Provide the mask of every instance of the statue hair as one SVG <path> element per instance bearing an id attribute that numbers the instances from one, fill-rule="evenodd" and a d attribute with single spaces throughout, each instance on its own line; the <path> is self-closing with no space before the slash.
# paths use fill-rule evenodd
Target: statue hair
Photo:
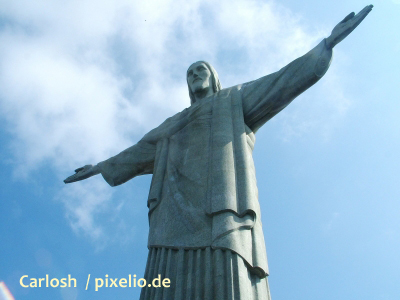
<path id="1" fill-rule="evenodd" d="M 216 71 L 208 62 L 202 61 L 198 61 L 194 63 L 201 63 L 205 64 L 211 73 L 212 84 L 213 92 L 215 93 L 221 90 L 222 88 L 221 84 L 219 80 L 218 75 Z M 189 94 L 191 102 L 191 105 L 195 103 L 195 96 L 193 92 L 191 90 L 189 85 L 188 83 Z"/>

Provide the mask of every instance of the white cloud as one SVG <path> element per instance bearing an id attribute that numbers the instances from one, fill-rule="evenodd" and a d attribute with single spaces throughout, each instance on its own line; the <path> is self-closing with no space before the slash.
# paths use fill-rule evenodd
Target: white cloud
<path id="1" fill-rule="evenodd" d="M 275 3 L 254 0 L 190 1 L 129 1 L 125 0 L 103 1 L 21 1 L 3 3 L 0 13 L 0 103 L 3 117 L 6 121 L 12 134 L 13 159 L 17 176 L 28 176 L 44 162 L 52 166 L 57 173 L 67 176 L 66 172 L 89 162 L 98 162 L 124 149 L 166 118 L 189 104 L 185 79 L 186 68 L 194 61 L 204 59 L 215 65 L 225 87 L 254 79 L 278 69 L 291 60 L 305 53 L 328 33 L 308 30 L 300 17 Z M 101 223 L 96 220 L 97 213 L 108 208 L 112 193 L 108 186 L 89 182 L 82 185 L 68 185 L 59 196 L 64 204 L 72 228 L 82 231 L 95 240 L 105 238 Z M 298 128 L 298 120 L 288 121 L 291 128 Z M 312 122 L 308 129 L 315 127 Z"/>

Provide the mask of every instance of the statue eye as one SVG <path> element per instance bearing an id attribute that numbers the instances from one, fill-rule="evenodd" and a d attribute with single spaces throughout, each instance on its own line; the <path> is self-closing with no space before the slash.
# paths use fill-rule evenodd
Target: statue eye
<path id="1" fill-rule="evenodd" d="M 193 71 L 191 71 L 193 70 L 189 71 L 187 75 L 188 77 L 192 75 L 193 75 Z"/>

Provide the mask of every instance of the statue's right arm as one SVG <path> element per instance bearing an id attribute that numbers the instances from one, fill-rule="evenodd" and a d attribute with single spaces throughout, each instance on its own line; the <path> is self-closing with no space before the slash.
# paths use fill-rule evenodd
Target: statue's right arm
<path id="1" fill-rule="evenodd" d="M 327 48 L 325 39 L 309 52 L 293 61 L 278 71 L 251 82 L 242 85 L 243 110 L 245 123 L 255 132 L 264 124 L 283 109 L 295 98 L 319 80 L 325 73 L 329 67 L 332 56 L 332 49 Z"/>
<path id="2" fill-rule="evenodd" d="M 287 106 L 291 101 L 318 81 L 325 73 L 329 67 L 332 57 L 332 48 L 345 38 L 359 25 L 372 9 L 373 5 L 368 5 L 356 15 L 351 13 L 335 26 L 330 36 L 322 41 L 315 47 L 307 53 L 293 61 L 279 71 L 243 85 L 242 88 L 243 110 L 245 122 L 255 133 L 262 125 Z"/>
<path id="3" fill-rule="evenodd" d="M 155 144 L 148 143 L 142 140 L 133 146 L 130 147 L 118 154 L 93 166 L 91 165 L 87 165 L 79 169 L 75 170 L 75 174 L 65 179 L 64 182 L 69 183 L 86 179 L 97 174 L 102 174 L 103 178 L 112 186 L 117 186 L 137 176 L 147 174 L 152 174 L 153 172 L 156 148 Z"/>

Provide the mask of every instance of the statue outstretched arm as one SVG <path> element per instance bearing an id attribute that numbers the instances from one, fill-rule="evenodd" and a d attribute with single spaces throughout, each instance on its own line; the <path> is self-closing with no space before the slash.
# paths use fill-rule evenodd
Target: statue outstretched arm
<path id="1" fill-rule="evenodd" d="M 295 98 L 314 84 L 324 75 L 329 67 L 332 57 L 332 49 L 329 49 L 326 44 L 326 38 L 314 48 L 306 54 L 290 63 L 279 71 L 268 75 L 251 82 L 243 84 L 241 89 L 242 93 L 242 97 L 244 120 L 248 127 L 255 132 L 270 119 L 286 107 Z"/>
<path id="2" fill-rule="evenodd" d="M 70 183 L 86 179 L 90 177 L 101 173 L 106 182 L 113 186 L 119 185 L 137 176 L 147 174 L 152 174 L 154 166 L 155 155 L 156 149 L 156 145 L 141 141 L 130 147 L 113 157 L 101 162 L 94 166 L 89 165 L 76 169 L 74 175 L 70 176 L 63 181 L 66 183 Z"/>
<path id="3" fill-rule="evenodd" d="M 185 110 L 165 120 L 162 124 L 150 131 L 136 144 L 128 148 L 115 156 L 110 158 L 95 165 L 87 165 L 75 170 L 76 173 L 64 180 L 65 183 L 70 183 L 86 179 L 90 177 L 101 173 L 104 179 L 112 186 L 116 186 L 126 182 L 136 176 L 153 173 L 156 153 L 157 143 L 161 140 L 171 135 L 185 126 L 189 122 L 191 118 L 189 110 Z"/>
<path id="4" fill-rule="evenodd" d="M 257 80 L 244 84 L 241 89 L 242 93 L 244 118 L 247 125 L 255 132 L 264 124 L 288 105 L 295 98 L 314 84 L 324 75 L 329 67 L 332 57 L 332 48 L 346 37 L 356 28 L 372 9 L 372 4 L 362 10 L 356 16 L 352 12 L 334 28 L 330 36 L 322 41 L 314 48 L 306 54 L 290 63 L 279 71 L 263 77 Z"/>

